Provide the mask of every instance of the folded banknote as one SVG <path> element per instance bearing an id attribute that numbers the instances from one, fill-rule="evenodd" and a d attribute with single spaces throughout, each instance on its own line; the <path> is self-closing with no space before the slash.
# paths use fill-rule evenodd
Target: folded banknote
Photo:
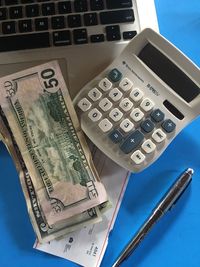
<path id="1" fill-rule="evenodd" d="M 0 99 L 0 114 L 1 118 L 0 125 L 1 138 L 8 148 L 16 164 L 32 222 L 40 242 L 45 242 L 66 233 L 68 227 L 68 232 L 88 223 L 98 222 L 101 218 L 100 214 L 105 208 L 108 199 L 104 186 L 101 182 L 93 163 L 90 152 L 81 129 L 67 88 L 57 61 L 53 61 L 48 63 L 35 67 L 1 78 L 0 83 L 1 92 Z"/>

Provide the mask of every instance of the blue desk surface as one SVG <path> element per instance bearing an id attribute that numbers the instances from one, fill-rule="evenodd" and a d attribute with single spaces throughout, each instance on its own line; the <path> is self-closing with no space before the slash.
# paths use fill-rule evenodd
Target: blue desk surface
<path id="1" fill-rule="evenodd" d="M 113 230 L 110 235 L 109 244 L 101 266 L 104 267 L 109 267 L 124 246 L 146 218 L 169 185 L 174 181 L 181 171 L 188 167 L 194 168 L 195 172 L 191 185 L 172 211 L 167 214 L 153 229 L 135 252 L 122 266 L 152 267 L 154 266 L 169 267 L 200 267 L 200 204 L 200 140 L 199 136 L 200 128 L 200 117 L 182 131 L 157 162 L 141 173 L 135 175 L 130 180 Z M 0 145 L 0 167 L 1 171 L 0 202 L 0 266 L 5 267 L 9 266 L 22 267 L 41 267 L 45 266 L 52 267 L 72 267 L 77 265 L 66 260 L 37 251 L 32 248 L 35 237 L 27 212 L 24 199 L 16 171 L 9 155 L 3 145 Z M 155 0 L 160 30 L 160 32 L 180 49 L 200 67 L 200 0 Z"/>

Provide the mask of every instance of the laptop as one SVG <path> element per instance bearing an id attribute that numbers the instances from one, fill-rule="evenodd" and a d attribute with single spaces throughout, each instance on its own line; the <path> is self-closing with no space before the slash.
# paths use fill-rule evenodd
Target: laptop
<path id="1" fill-rule="evenodd" d="M 66 1 L 60 0 L 56 1 L 40 0 L 1 0 L 0 13 L 0 77 L 52 60 L 57 59 L 59 62 L 71 96 L 73 99 L 77 93 L 89 80 L 93 78 L 109 64 L 123 49 L 132 38 L 144 28 L 149 27 L 158 31 L 157 19 L 154 0 L 76 0 Z"/>

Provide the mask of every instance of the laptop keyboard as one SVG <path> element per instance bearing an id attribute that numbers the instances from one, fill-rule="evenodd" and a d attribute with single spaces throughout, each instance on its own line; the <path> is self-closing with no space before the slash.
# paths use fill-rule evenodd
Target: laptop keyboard
<path id="1" fill-rule="evenodd" d="M 121 26 L 125 24 L 133 24 L 135 18 L 131 0 L 78 0 L 70 1 L 14 0 L 0 0 L 0 52 L 18 50 L 58 46 L 76 45 L 124 40 L 128 40 L 134 37 L 138 33 L 134 30 L 122 31 Z"/>

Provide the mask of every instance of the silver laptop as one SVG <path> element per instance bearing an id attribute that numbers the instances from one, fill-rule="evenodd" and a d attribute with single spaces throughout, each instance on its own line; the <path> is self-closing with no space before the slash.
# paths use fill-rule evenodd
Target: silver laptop
<path id="1" fill-rule="evenodd" d="M 154 0 L 80 0 L 66 1 L 60 0 L 56 1 L 28 0 L 2 0 L 0 8 L 0 77 L 53 59 L 58 59 L 59 61 L 70 92 L 71 97 L 74 98 L 78 91 L 91 79 L 107 66 L 122 50 L 129 40 L 144 28 L 149 27 L 158 31 L 158 27 L 156 14 Z"/>

